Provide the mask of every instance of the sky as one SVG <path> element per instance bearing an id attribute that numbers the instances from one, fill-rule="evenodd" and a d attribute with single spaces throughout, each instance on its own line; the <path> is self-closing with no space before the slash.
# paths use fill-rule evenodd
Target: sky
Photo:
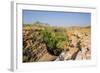
<path id="1" fill-rule="evenodd" d="M 84 13 L 80 12 L 82 13 L 76 12 L 62 12 L 50 11 L 46 11 L 32 10 L 23 10 L 23 24 L 31 24 L 37 21 L 44 23 L 47 23 L 52 26 L 86 26 L 91 25 L 91 14 L 89 13 Z"/>

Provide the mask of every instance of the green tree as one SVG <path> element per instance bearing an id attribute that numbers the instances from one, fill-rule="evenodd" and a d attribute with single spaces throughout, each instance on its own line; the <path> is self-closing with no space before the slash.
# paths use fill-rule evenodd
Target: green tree
<path id="1" fill-rule="evenodd" d="M 57 56 L 62 52 L 63 48 L 59 48 L 58 45 L 59 42 L 65 41 L 65 37 L 61 36 L 59 36 L 57 35 L 56 37 L 55 32 L 46 31 L 42 31 L 43 37 L 43 39 L 47 46 L 47 50 L 52 54 Z"/>

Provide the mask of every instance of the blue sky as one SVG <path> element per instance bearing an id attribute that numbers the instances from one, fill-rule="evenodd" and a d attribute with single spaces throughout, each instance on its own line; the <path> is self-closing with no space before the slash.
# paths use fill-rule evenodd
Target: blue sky
<path id="1" fill-rule="evenodd" d="M 29 10 L 23 10 L 23 23 L 25 24 L 29 23 L 33 23 L 37 21 L 50 24 L 50 25 L 57 26 L 87 26 L 91 24 L 91 14 L 90 13 L 86 13 L 72 12 L 63 12 L 49 11 L 43 11 Z"/>

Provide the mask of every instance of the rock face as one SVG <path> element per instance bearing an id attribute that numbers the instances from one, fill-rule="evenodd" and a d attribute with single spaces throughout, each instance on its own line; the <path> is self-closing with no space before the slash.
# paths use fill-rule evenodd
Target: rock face
<path id="1" fill-rule="evenodd" d="M 69 45 L 67 47 L 68 50 L 66 51 L 65 49 L 64 53 L 65 52 L 64 56 L 62 56 L 63 60 L 87 60 L 91 59 L 91 36 L 90 29 L 82 29 L 78 30 L 70 31 L 67 33 L 69 38 L 70 42 L 68 42 Z M 60 60 L 60 58 L 59 56 L 56 60 L 58 60 L 56 61 Z"/>
<path id="2" fill-rule="evenodd" d="M 92 28 L 84 28 L 86 27 L 79 28 L 75 28 L 67 29 L 67 28 L 65 29 L 63 28 L 63 33 L 62 30 L 61 28 L 59 32 L 57 28 L 56 29 L 55 31 L 53 27 L 52 31 L 50 27 L 50 29 L 53 33 L 54 37 L 53 39 L 50 38 L 50 34 L 49 37 L 49 41 L 50 43 L 48 48 L 48 40 L 46 37 L 47 42 L 45 42 L 43 38 L 43 34 L 41 34 L 41 30 L 42 32 L 45 28 L 41 26 L 42 28 L 42 30 L 39 26 L 39 28 L 35 26 L 31 26 L 28 28 L 25 26 L 23 29 L 23 62 L 34 62 L 55 61 L 62 61 L 66 60 L 64 61 L 71 60 L 87 60 L 91 59 L 91 31 L 90 29 Z M 67 34 L 65 35 L 67 39 L 66 39 L 59 37 L 56 38 L 55 34 L 56 32 L 56 35 L 60 33 L 62 33 Z M 63 39 L 63 43 L 61 40 L 59 40 L 61 42 L 56 41 L 53 40 L 58 40 L 57 39 Z M 51 47 L 52 45 L 52 50 L 48 51 L 49 47 Z M 58 51 L 61 52 L 57 55 L 53 55 L 58 53 L 56 52 Z M 51 54 L 50 52 L 51 51 L 55 54 Z M 56 42 L 56 45 L 54 45 L 55 43 Z M 56 48 L 56 49 L 54 48 L 55 46 Z M 46 27 L 47 29 L 47 26 Z M 52 42 L 53 41 L 53 44 Z"/>

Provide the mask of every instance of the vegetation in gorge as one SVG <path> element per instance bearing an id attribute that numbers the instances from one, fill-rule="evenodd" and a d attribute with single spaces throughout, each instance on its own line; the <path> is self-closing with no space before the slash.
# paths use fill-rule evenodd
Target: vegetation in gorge
<path id="1" fill-rule="evenodd" d="M 90 59 L 90 29 L 89 25 L 88 27 L 69 27 L 71 28 L 64 27 L 50 26 L 49 24 L 39 23 L 41 22 L 37 22 L 33 24 L 24 24 L 23 27 L 23 62 L 29 62 L 46 61 L 53 61 L 57 59 L 61 54 L 63 52 L 65 53 L 64 60 L 73 60 L 78 59 L 80 58 L 79 56 L 81 55 L 81 60 L 82 59 Z M 84 50 L 86 51 L 85 57 L 83 57 L 84 55 Z M 85 49 L 83 49 L 84 47 Z"/>

